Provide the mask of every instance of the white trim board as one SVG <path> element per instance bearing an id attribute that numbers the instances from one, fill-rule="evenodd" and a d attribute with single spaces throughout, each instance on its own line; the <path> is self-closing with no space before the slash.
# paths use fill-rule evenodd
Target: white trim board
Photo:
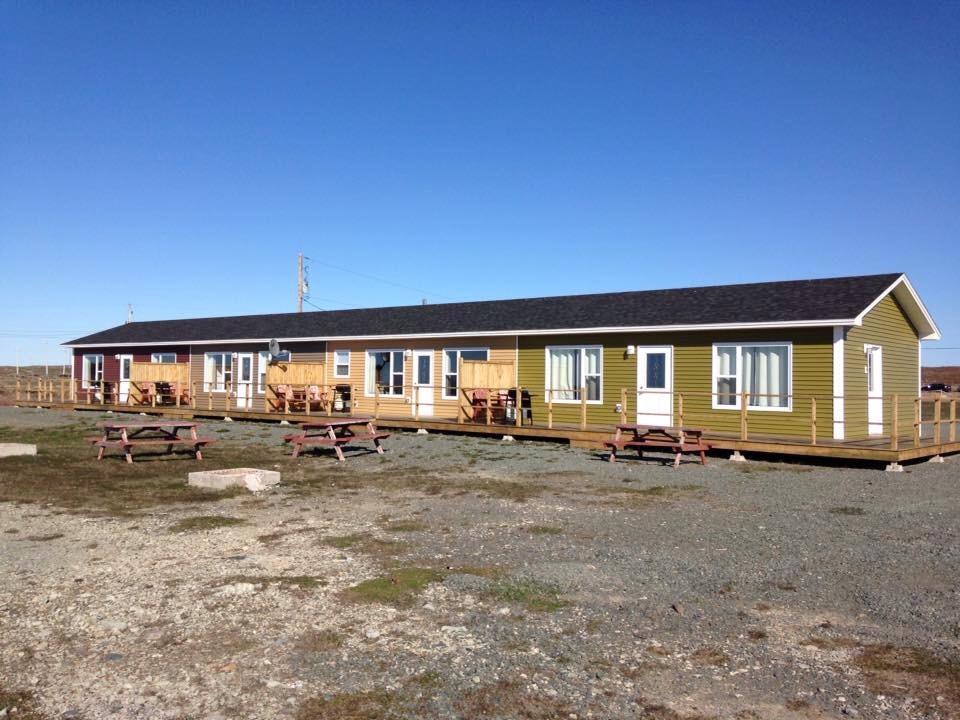
<path id="1" fill-rule="evenodd" d="M 835 326 L 833 330 L 833 387 L 832 391 L 833 397 L 833 438 L 837 440 L 843 440 L 845 436 L 845 400 L 844 396 L 845 360 L 845 328 L 841 326 Z"/>

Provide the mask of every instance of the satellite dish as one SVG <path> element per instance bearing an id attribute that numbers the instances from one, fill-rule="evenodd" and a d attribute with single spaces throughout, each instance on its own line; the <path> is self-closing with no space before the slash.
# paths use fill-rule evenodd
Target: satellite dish
<path id="1" fill-rule="evenodd" d="M 280 347 L 278 342 L 276 338 L 269 340 L 268 348 L 269 354 L 272 356 L 277 355 L 280 351 Z"/>

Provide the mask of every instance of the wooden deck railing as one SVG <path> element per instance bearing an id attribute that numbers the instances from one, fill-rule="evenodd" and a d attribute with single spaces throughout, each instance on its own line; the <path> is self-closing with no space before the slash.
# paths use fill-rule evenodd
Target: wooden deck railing
<path id="1" fill-rule="evenodd" d="M 737 393 L 735 405 L 718 409 L 714 400 L 731 394 L 705 391 L 637 391 L 623 387 L 612 395 L 620 400 L 611 407 L 611 390 L 604 390 L 605 404 L 598 405 L 589 400 L 587 388 L 546 388 L 510 387 L 459 387 L 456 398 L 444 397 L 443 385 L 375 385 L 371 394 L 357 384 L 329 383 L 287 386 L 293 392 L 277 394 L 277 387 L 260 388 L 255 383 L 218 387 L 214 384 L 192 381 L 187 384 L 134 382 L 99 381 L 85 384 L 78 379 L 33 378 L 16 380 L 11 390 L 16 404 L 63 404 L 141 408 L 174 407 L 233 413 L 253 412 L 283 415 L 299 414 L 368 413 L 379 419 L 385 417 L 421 419 L 427 406 L 431 417 L 438 407 L 459 424 L 521 425 L 525 416 L 538 407 L 548 429 L 573 426 L 582 429 L 635 420 L 638 395 L 666 395 L 663 425 L 695 425 L 716 432 L 727 432 L 742 440 L 775 434 L 771 429 L 784 424 L 772 421 L 782 415 L 789 417 L 792 437 L 801 437 L 814 446 L 833 438 L 834 420 L 827 413 L 839 397 Z M 958 442 L 958 398 L 937 393 L 917 396 L 892 394 L 870 400 L 858 399 L 859 422 L 869 422 L 869 402 L 882 403 L 882 432 L 855 438 L 880 442 L 891 450 Z M 757 398 L 779 399 L 787 404 L 790 410 L 758 408 Z M 479 390 L 487 396 L 479 404 L 473 399 Z M 540 399 L 534 406 L 527 398 Z"/>

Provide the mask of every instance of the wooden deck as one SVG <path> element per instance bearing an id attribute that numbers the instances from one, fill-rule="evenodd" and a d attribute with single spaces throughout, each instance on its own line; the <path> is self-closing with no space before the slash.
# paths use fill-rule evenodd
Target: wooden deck
<path id="1" fill-rule="evenodd" d="M 732 434 L 712 432 L 707 429 L 704 436 L 714 450 L 768 455 L 875 462 L 887 465 L 920 460 L 960 452 L 960 441 L 949 441 L 944 431 L 942 442 L 936 442 L 931 438 L 922 438 L 915 446 L 913 437 L 903 435 L 899 440 L 899 449 L 891 449 L 890 437 L 854 440 L 819 440 L 815 446 L 808 438 L 796 437 L 752 435 L 746 440 Z M 435 417 L 415 419 L 411 417 L 381 416 L 377 419 L 377 427 L 498 437 L 509 436 L 518 439 L 561 441 L 575 446 L 602 449 L 602 443 L 612 436 L 613 426 L 589 425 L 585 428 L 575 425 L 556 424 L 552 427 L 536 423 L 523 426 L 475 423 L 458 423 L 455 418 Z M 134 408 L 124 405 L 47 402 L 31 402 L 23 406 L 98 412 L 111 411 L 120 413 L 141 412 L 151 415 L 179 418 L 223 418 L 224 410 L 168 406 Z M 231 418 L 279 422 L 285 420 L 291 423 L 318 420 L 318 414 L 293 413 L 283 414 L 231 409 L 228 414 Z"/>

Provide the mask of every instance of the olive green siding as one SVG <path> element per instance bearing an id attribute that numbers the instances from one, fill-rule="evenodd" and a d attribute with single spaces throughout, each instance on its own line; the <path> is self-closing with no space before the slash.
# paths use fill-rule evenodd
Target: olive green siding
<path id="1" fill-rule="evenodd" d="M 863 324 L 847 331 L 844 344 L 845 437 L 850 440 L 868 437 L 868 418 L 865 343 L 882 347 L 883 433 L 890 433 L 892 395 L 898 394 L 899 422 L 900 433 L 913 433 L 913 403 L 919 392 L 919 335 L 892 294 L 887 295 L 864 318 Z"/>
<path id="2" fill-rule="evenodd" d="M 601 345 L 603 362 L 602 404 L 587 406 L 587 424 L 613 424 L 621 420 L 614 407 L 621 399 L 621 389 L 627 390 L 627 420 L 632 423 L 636 418 L 637 356 L 626 355 L 626 345 L 668 345 L 674 348 L 674 423 L 679 422 L 678 395 L 683 394 L 683 421 L 685 425 L 700 426 L 716 432 L 740 432 L 740 410 L 713 410 L 711 397 L 713 344 L 717 342 L 744 342 L 759 341 L 792 343 L 792 408 L 789 412 L 751 409 L 748 414 L 749 432 L 759 434 L 811 437 L 811 397 L 817 397 L 817 436 L 823 439 L 832 438 L 832 328 L 806 328 L 788 330 L 663 333 L 659 334 L 628 334 L 525 336 L 519 338 L 518 382 L 531 391 L 535 422 L 544 423 L 547 419 L 547 408 L 544 399 L 546 347 L 552 345 Z M 554 423 L 579 423 L 581 410 L 579 404 L 553 404 Z"/>

